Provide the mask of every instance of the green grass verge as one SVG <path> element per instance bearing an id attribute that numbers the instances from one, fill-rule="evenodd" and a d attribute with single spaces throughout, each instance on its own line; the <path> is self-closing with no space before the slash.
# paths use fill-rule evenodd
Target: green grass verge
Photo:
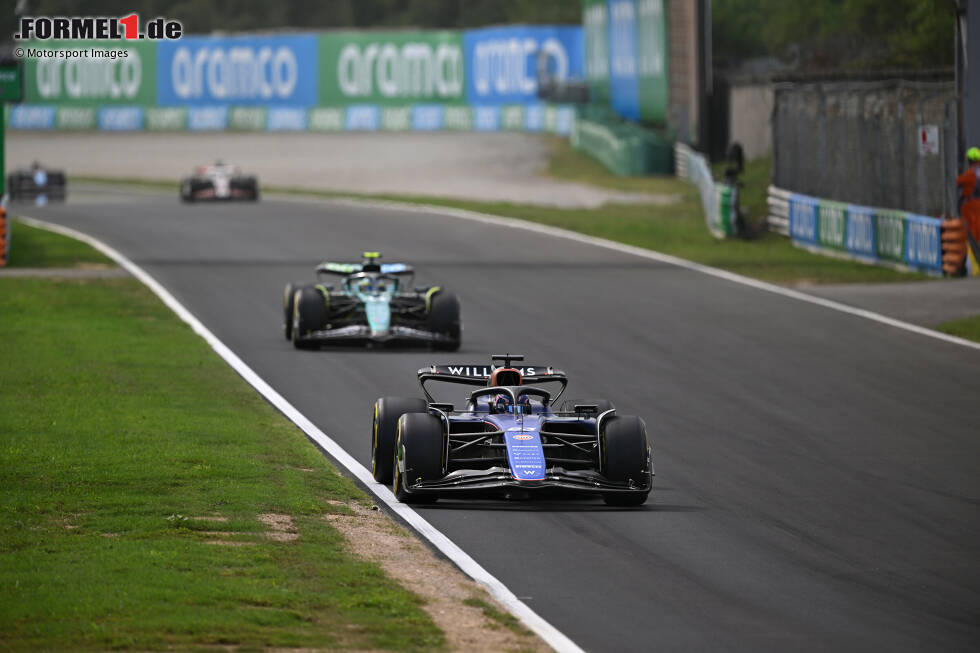
<path id="1" fill-rule="evenodd" d="M 34 267 L 38 268 L 75 267 L 82 265 L 115 265 L 112 261 L 96 250 L 78 240 L 45 230 L 29 226 L 14 218 L 10 227 L 10 252 L 7 267 Z"/>
<path id="2" fill-rule="evenodd" d="M 948 334 L 975 341 L 980 342 L 980 315 L 946 322 L 937 326 L 936 329 Z"/>
<path id="3" fill-rule="evenodd" d="M 134 650 L 293 647 L 371 650 L 440 650 L 445 638 L 419 605 L 419 599 L 386 577 L 379 567 L 348 554 L 343 537 L 324 520 L 325 512 L 348 509 L 327 503 L 367 500 L 350 481 L 340 476 L 298 430 L 265 402 L 150 292 L 133 279 L 53 280 L 0 278 L 0 388 L 0 643 L 5 650 Z M 293 541 L 274 541 L 258 517 L 266 512 L 290 516 L 299 537 Z"/>
<path id="4" fill-rule="evenodd" d="M 779 283 L 809 283 L 888 282 L 933 279 L 926 274 L 912 273 L 814 254 L 795 247 L 783 236 L 767 233 L 754 240 L 716 240 L 707 230 L 696 190 L 691 183 L 672 177 L 625 178 L 614 175 L 593 159 L 573 149 L 565 138 L 549 137 L 548 142 L 551 149 L 547 174 L 555 178 L 625 191 L 664 194 L 679 197 L 679 202 L 666 205 L 609 204 L 597 209 L 564 209 L 501 202 L 497 203 L 387 194 L 365 195 L 295 188 L 269 187 L 267 191 L 330 197 L 359 197 L 460 208 L 540 223 L 662 252 L 763 280 Z M 745 177 L 746 187 L 744 194 L 748 207 L 756 214 L 764 210 L 768 171 L 766 161 L 748 163 Z M 111 181 L 177 191 L 177 182 L 116 179 L 77 178 L 81 181 Z"/>

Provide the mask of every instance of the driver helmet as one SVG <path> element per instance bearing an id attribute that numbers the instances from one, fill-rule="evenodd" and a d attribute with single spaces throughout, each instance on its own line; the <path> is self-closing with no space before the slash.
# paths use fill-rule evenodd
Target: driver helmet
<path id="1" fill-rule="evenodd" d="M 520 408 L 520 412 L 524 414 L 529 414 L 531 411 L 531 400 L 530 396 L 525 394 L 526 395 L 521 395 L 518 399 L 518 407 Z"/>
<path id="2" fill-rule="evenodd" d="M 495 413 L 505 413 L 510 412 L 513 404 L 512 400 L 510 396 L 502 393 L 497 395 L 493 400 L 492 406 Z"/>
<path id="3" fill-rule="evenodd" d="M 970 147 L 967 152 L 967 157 L 968 161 L 973 162 L 980 162 L 980 148 L 976 147 Z"/>

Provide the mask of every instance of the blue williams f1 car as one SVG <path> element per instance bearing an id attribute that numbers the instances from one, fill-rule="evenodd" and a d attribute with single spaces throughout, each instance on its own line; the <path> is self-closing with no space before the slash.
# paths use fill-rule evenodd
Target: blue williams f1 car
<path id="1" fill-rule="evenodd" d="M 420 369 L 417 376 L 425 398 L 383 397 L 375 402 L 372 438 L 372 469 L 375 481 L 392 484 L 394 495 L 402 502 L 423 503 L 450 496 L 527 498 L 551 495 L 601 496 L 608 505 L 635 506 L 645 502 L 652 488 L 652 457 L 643 419 L 619 414 L 608 400 L 564 401 L 560 410 L 554 408 L 569 382 L 563 372 L 544 366 L 511 366 L 524 357 L 510 354 L 492 356 L 493 365 L 434 365 Z M 481 386 L 469 393 L 462 408 L 435 400 L 426 385 L 432 381 Z M 561 384 L 555 395 L 540 385 Z"/>
<path id="2" fill-rule="evenodd" d="M 414 269 L 403 263 L 381 263 L 378 252 L 365 252 L 361 263 L 324 262 L 315 269 L 321 282 L 288 284 L 284 293 L 284 335 L 298 348 L 313 348 L 321 345 L 346 343 L 367 344 L 426 344 L 437 350 L 456 351 L 461 343 L 460 307 L 456 296 L 438 286 L 413 287 Z M 341 277 L 337 285 L 322 284 L 322 275 L 333 275 Z"/>

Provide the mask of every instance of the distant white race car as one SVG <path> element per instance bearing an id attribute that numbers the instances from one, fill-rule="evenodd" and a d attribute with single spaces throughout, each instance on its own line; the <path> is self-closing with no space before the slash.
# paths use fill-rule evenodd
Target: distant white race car
<path id="1" fill-rule="evenodd" d="M 183 178 L 180 184 L 180 197 L 185 202 L 190 202 L 206 200 L 239 200 L 256 201 L 259 197 L 259 188 L 257 178 L 253 175 L 244 175 L 237 166 L 226 164 L 219 161 L 212 165 L 205 165 L 197 166 L 193 173 Z"/>

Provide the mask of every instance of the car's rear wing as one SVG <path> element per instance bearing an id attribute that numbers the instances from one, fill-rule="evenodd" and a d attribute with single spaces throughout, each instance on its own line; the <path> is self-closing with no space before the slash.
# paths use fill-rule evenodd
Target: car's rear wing
<path id="1" fill-rule="evenodd" d="M 430 402 L 435 402 L 426 388 L 426 383 L 433 381 L 486 387 L 489 379 L 493 371 L 501 366 L 482 364 L 447 364 L 443 365 L 431 365 L 418 370 L 418 378 L 420 386 Z M 557 399 L 564 391 L 568 383 L 567 377 L 563 371 L 544 365 L 528 365 L 522 364 L 512 366 L 521 372 L 523 385 L 528 385 L 542 383 L 561 383 L 561 389 L 553 399 Z"/>

